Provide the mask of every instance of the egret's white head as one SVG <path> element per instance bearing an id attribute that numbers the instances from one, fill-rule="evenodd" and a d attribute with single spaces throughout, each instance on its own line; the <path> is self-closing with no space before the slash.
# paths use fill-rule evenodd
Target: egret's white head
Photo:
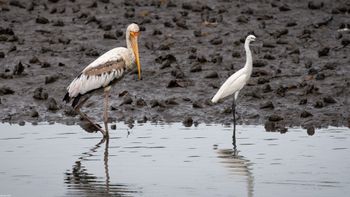
<path id="1" fill-rule="evenodd" d="M 140 30 L 139 26 L 137 24 L 133 23 L 127 27 L 126 34 L 127 39 L 129 39 L 133 53 L 134 53 L 136 63 L 138 71 L 138 75 L 139 81 L 141 78 L 141 67 L 139 59 L 138 42 L 137 43 Z"/>
<path id="2" fill-rule="evenodd" d="M 253 41 L 257 40 L 255 39 L 257 38 L 253 35 L 248 35 L 250 36 L 247 36 L 246 40 L 250 42 Z"/>

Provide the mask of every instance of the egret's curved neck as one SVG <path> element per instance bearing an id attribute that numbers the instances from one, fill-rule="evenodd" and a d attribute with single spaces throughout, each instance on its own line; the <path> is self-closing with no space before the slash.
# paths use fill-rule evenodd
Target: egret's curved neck
<path id="1" fill-rule="evenodd" d="M 245 68 L 251 70 L 252 70 L 252 56 L 251 51 L 249 47 L 250 41 L 246 40 L 244 46 L 246 54 L 246 61 Z"/>

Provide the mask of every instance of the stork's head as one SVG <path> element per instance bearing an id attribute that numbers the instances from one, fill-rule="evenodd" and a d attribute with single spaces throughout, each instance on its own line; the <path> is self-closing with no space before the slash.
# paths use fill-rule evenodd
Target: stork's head
<path id="1" fill-rule="evenodd" d="M 128 37 L 134 54 L 137 67 L 138 71 L 138 78 L 140 81 L 141 77 L 141 67 L 139 59 L 138 44 L 138 38 L 140 30 L 138 25 L 134 23 L 133 23 L 128 26 L 126 31 L 127 37 L 127 39 Z"/>
<path id="2" fill-rule="evenodd" d="M 252 42 L 250 41 L 255 41 L 256 39 L 257 38 L 253 35 L 248 35 L 246 39 L 247 41 Z"/>

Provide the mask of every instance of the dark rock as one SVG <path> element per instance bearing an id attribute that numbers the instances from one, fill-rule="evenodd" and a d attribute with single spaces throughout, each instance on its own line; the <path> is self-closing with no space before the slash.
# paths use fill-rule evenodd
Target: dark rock
<path id="1" fill-rule="evenodd" d="M 178 79 L 181 79 L 185 77 L 184 73 L 180 68 L 176 68 L 171 71 L 171 75 Z"/>
<path id="2" fill-rule="evenodd" d="M 207 60 L 205 56 L 203 55 L 201 55 L 197 57 L 197 61 L 200 63 L 204 63 L 208 61 Z"/>
<path id="3" fill-rule="evenodd" d="M 158 49 L 159 50 L 170 50 L 170 48 L 169 44 L 163 43 L 161 44 L 160 45 Z"/>
<path id="4" fill-rule="evenodd" d="M 269 74 L 269 72 L 265 70 L 259 69 L 260 70 L 256 69 L 253 69 L 252 76 L 253 77 L 268 76 Z"/>
<path id="5" fill-rule="evenodd" d="M 117 39 L 116 35 L 110 32 L 107 32 L 103 34 L 103 38 L 106 39 Z"/>
<path id="6" fill-rule="evenodd" d="M 52 3 L 56 3 L 60 0 L 47 0 Z"/>
<path id="7" fill-rule="evenodd" d="M 45 92 L 44 92 L 42 87 L 38 87 L 40 88 L 36 88 L 34 91 L 34 93 L 33 98 L 35 99 L 42 100 L 46 100 L 48 98 L 48 94 Z"/>
<path id="8" fill-rule="evenodd" d="M 314 22 L 313 25 L 315 28 L 318 28 L 322 26 L 326 26 L 329 22 L 333 20 L 333 17 L 331 16 L 327 16 L 325 17 L 324 17 L 321 19 Z"/>
<path id="9" fill-rule="evenodd" d="M 5 57 L 5 53 L 4 52 L 0 52 L 0 58 L 4 58 Z"/>
<path id="10" fill-rule="evenodd" d="M 147 106 L 147 104 L 144 99 L 140 98 L 136 100 L 136 106 L 140 107 Z"/>
<path id="11" fill-rule="evenodd" d="M 280 9 L 278 10 L 283 11 L 290 11 L 291 10 L 287 4 L 284 4 L 278 8 Z"/>
<path id="12" fill-rule="evenodd" d="M 267 64 L 267 62 L 263 60 L 258 59 L 253 62 L 253 67 L 265 67 Z"/>
<path id="13" fill-rule="evenodd" d="M 49 20 L 47 18 L 40 16 L 37 18 L 36 19 L 36 23 L 41 24 L 45 24 L 49 23 Z"/>
<path id="14" fill-rule="evenodd" d="M 23 9 L 27 7 L 21 2 L 17 0 L 11 0 L 9 3 L 9 5 L 21 8 L 23 8 Z"/>
<path id="15" fill-rule="evenodd" d="M 323 98 L 323 101 L 328 104 L 332 104 L 336 103 L 336 101 L 333 97 L 329 96 L 327 96 Z"/>
<path id="16" fill-rule="evenodd" d="M 34 118 L 39 117 L 39 113 L 34 109 L 30 111 L 29 115 Z"/>
<path id="17" fill-rule="evenodd" d="M 166 21 L 165 23 L 164 21 L 164 26 L 168 28 L 173 28 L 174 26 L 170 21 Z"/>
<path id="18" fill-rule="evenodd" d="M 316 101 L 316 103 L 314 105 L 315 108 L 323 108 L 324 106 L 324 105 L 323 101 Z"/>
<path id="19" fill-rule="evenodd" d="M 265 54 L 263 58 L 265 59 L 272 60 L 276 59 L 273 55 L 269 54 Z"/>
<path id="20" fill-rule="evenodd" d="M 64 22 L 60 20 L 57 20 L 52 23 L 53 26 L 62 27 L 64 26 Z"/>
<path id="21" fill-rule="evenodd" d="M 192 66 L 190 70 L 190 72 L 198 72 L 202 71 L 202 68 L 200 64 L 196 64 Z"/>
<path id="22" fill-rule="evenodd" d="M 303 105 L 307 104 L 307 99 L 301 99 L 299 103 L 299 105 Z"/>
<path id="23" fill-rule="evenodd" d="M 233 51 L 232 53 L 232 57 L 236 58 L 240 58 L 241 56 L 240 52 L 238 51 Z"/>
<path id="24" fill-rule="evenodd" d="M 65 45 L 68 45 L 71 41 L 71 39 L 63 37 L 62 37 L 58 39 L 59 43 L 61 43 Z"/>
<path id="25" fill-rule="evenodd" d="M 29 63 L 33 64 L 40 63 L 40 61 L 37 57 L 33 56 L 29 61 Z"/>
<path id="26" fill-rule="evenodd" d="M 124 33 L 122 33 L 124 32 L 120 30 L 116 30 L 116 33 L 115 33 L 117 37 L 122 37 Z"/>
<path id="27" fill-rule="evenodd" d="M 276 122 L 283 120 L 284 119 L 280 116 L 275 114 L 271 115 L 268 117 L 268 119 L 269 121 Z"/>
<path id="28" fill-rule="evenodd" d="M 59 78 L 59 76 L 55 74 L 54 75 L 48 76 L 45 77 L 45 84 L 53 83 L 54 82 L 58 80 Z"/>
<path id="29" fill-rule="evenodd" d="M 193 34 L 194 34 L 195 37 L 201 37 L 202 35 L 202 34 L 201 30 L 194 30 Z"/>
<path id="30" fill-rule="evenodd" d="M 59 108 L 55 99 L 51 97 L 48 99 L 47 105 L 47 109 L 50 111 L 57 111 Z"/>
<path id="31" fill-rule="evenodd" d="M 308 126 L 307 129 L 307 134 L 311 136 L 315 134 L 315 128 L 312 126 Z"/>
<path id="32" fill-rule="evenodd" d="M 262 47 L 270 48 L 274 48 L 277 46 L 275 44 L 270 41 L 264 41 Z"/>
<path id="33" fill-rule="evenodd" d="M 173 62 L 169 60 L 165 60 L 167 61 L 164 61 L 160 67 L 160 69 L 164 69 L 170 67 L 171 67 L 171 65 Z"/>
<path id="34" fill-rule="evenodd" d="M 111 130 L 116 130 L 117 126 L 116 128 L 116 124 L 113 124 L 110 126 Z"/>
<path id="35" fill-rule="evenodd" d="M 282 97 L 284 97 L 286 92 L 288 89 L 288 88 L 281 85 L 277 88 L 276 93 L 276 94 Z"/>
<path id="36" fill-rule="evenodd" d="M 323 2 L 318 0 L 319 1 L 313 0 L 315 1 L 309 1 L 308 3 L 308 7 L 309 9 L 313 9 L 313 10 L 322 8 L 324 4 Z"/>
<path id="37" fill-rule="evenodd" d="M 266 131 L 275 131 L 276 129 L 276 124 L 275 123 L 270 121 L 266 121 L 264 127 Z"/>
<path id="38" fill-rule="evenodd" d="M 188 29 L 186 22 L 186 20 L 182 18 L 180 20 L 176 21 L 176 25 L 179 27 L 183 28 L 184 29 Z"/>
<path id="39" fill-rule="evenodd" d="M 314 75 L 318 73 L 318 72 L 319 71 L 314 68 L 310 68 L 308 72 L 309 75 Z"/>
<path id="40" fill-rule="evenodd" d="M 194 101 L 192 105 L 193 108 L 203 108 L 203 103 L 202 105 L 201 101 L 197 100 L 198 101 Z"/>
<path id="41" fill-rule="evenodd" d="M 168 83 L 167 88 L 182 87 L 177 81 L 178 80 L 170 80 Z"/>
<path id="42" fill-rule="evenodd" d="M 206 76 L 205 74 L 205 78 L 218 78 L 219 77 L 217 72 L 216 71 L 213 71 L 209 72 Z"/>
<path id="43" fill-rule="evenodd" d="M 61 62 L 60 63 L 59 61 L 58 66 L 61 67 L 65 66 L 65 64 Z"/>
<path id="44" fill-rule="evenodd" d="M 13 71 L 13 75 L 21 75 L 23 73 L 24 69 L 24 67 L 20 61 L 15 67 Z"/>
<path id="45" fill-rule="evenodd" d="M 329 47 L 325 47 L 323 48 L 319 50 L 318 49 L 318 53 L 319 57 L 326 56 L 328 56 L 328 54 L 330 50 L 330 48 Z"/>
<path id="46" fill-rule="evenodd" d="M 325 78 L 325 74 L 321 73 L 320 73 L 316 75 L 315 79 L 318 80 L 324 80 Z"/>
<path id="47" fill-rule="evenodd" d="M 192 117 L 185 117 L 185 119 L 183 121 L 183 125 L 186 127 L 191 127 L 193 125 L 193 121 Z"/>
<path id="48" fill-rule="evenodd" d="M 0 87 L 0 96 L 11 94 L 12 94 L 16 91 L 13 91 L 11 88 L 4 86 L 2 87 Z"/>
<path id="49" fill-rule="evenodd" d="M 293 27 L 297 25 L 298 24 L 294 21 L 289 21 L 291 22 L 287 22 L 286 27 Z"/>
<path id="50" fill-rule="evenodd" d="M 133 100 L 130 96 L 125 96 L 123 99 L 122 103 L 119 105 L 128 105 L 132 104 Z"/>
<path id="51" fill-rule="evenodd" d="M 257 83 L 260 84 L 264 84 L 269 82 L 269 79 L 265 78 L 258 78 L 258 79 Z"/>
<path id="52" fill-rule="evenodd" d="M 273 34 L 273 35 L 275 38 L 279 38 L 283 35 L 289 34 L 288 33 L 288 29 L 287 29 L 283 28 L 285 29 L 280 29 L 275 31 Z"/>
<path id="53" fill-rule="evenodd" d="M 0 35 L 4 34 L 7 35 L 14 35 L 14 33 L 12 29 L 10 28 L 6 28 L 0 27 Z"/>
<path id="54" fill-rule="evenodd" d="M 236 21 L 240 23 L 248 23 L 249 19 L 247 16 L 241 15 L 237 17 Z"/>
<path id="55" fill-rule="evenodd" d="M 301 113 L 300 117 L 303 118 L 305 118 L 313 116 L 311 113 L 305 110 Z"/>
<path id="56" fill-rule="evenodd" d="M 51 67 L 51 64 L 47 62 L 43 62 L 42 64 L 41 62 L 41 68 L 46 68 Z"/>
<path id="57" fill-rule="evenodd" d="M 325 64 L 323 68 L 326 69 L 331 70 L 335 70 L 337 67 L 337 63 L 333 62 L 329 62 Z"/>
<path id="58" fill-rule="evenodd" d="M 221 38 L 217 37 L 215 39 L 214 37 L 211 41 L 210 39 L 210 42 L 212 45 L 218 45 L 223 43 L 221 42 L 223 42 Z"/>
<path id="59" fill-rule="evenodd" d="M 312 61 L 310 60 L 306 60 L 305 64 L 305 68 L 311 68 L 312 65 Z"/>
<path id="60" fill-rule="evenodd" d="M 19 122 L 19 126 L 24 126 L 25 124 L 25 120 L 24 122 L 23 120 Z"/>
<path id="61" fill-rule="evenodd" d="M 160 29 L 156 29 L 153 31 L 153 35 L 162 35 L 162 31 L 158 30 Z"/>
<path id="62" fill-rule="evenodd" d="M 92 57 L 98 57 L 99 56 L 99 52 L 94 49 L 90 49 L 86 52 L 85 53 L 86 55 Z"/>
<path id="63" fill-rule="evenodd" d="M 350 39 L 344 38 L 343 40 L 342 38 L 341 44 L 345 47 L 350 44 Z"/>
<path id="64" fill-rule="evenodd" d="M 176 98 L 169 98 L 167 99 L 163 102 L 167 105 L 177 105 L 180 103 L 176 102 Z"/>
<path id="65" fill-rule="evenodd" d="M 274 106 L 272 102 L 270 101 L 266 101 L 268 102 L 263 103 L 260 105 L 260 109 L 274 109 Z"/>
<path id="66" fill-rule="evenodd" d="M 264 94 L 265 93 L 272 92 L 272 89 L 270 85 L 268 84 L 266 84 L 263 88 L 262 90 Z"/>

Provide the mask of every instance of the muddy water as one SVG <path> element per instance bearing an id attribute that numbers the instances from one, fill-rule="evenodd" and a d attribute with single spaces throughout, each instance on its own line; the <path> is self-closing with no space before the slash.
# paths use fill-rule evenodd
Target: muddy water
<path id="1" fill-rule="evenodd" d="M 318 130 L 310 137 L 303 129 L 291 129 L 285 134 L 264 132 L 264 128 L 260 126 L 238 126 L 237 149 L 233 150 L 231 143 L 231 129 L 220 125 L 201 125 L 197 127 L 185 128 L 179 124 L 167 125 L 137 125 L 132 130 L 119 123 L 117 130 L 112 131 L 110 141 L 101 141 L 99 133 L 93 134 L 83 132 L 79 126 L 53 125 L 24 126 L 0 124 L 0 195 L 19 196 L 182 196 L 341 196 L 350 191 L 350 153 L 350 128 L 331 128 Z"/>

